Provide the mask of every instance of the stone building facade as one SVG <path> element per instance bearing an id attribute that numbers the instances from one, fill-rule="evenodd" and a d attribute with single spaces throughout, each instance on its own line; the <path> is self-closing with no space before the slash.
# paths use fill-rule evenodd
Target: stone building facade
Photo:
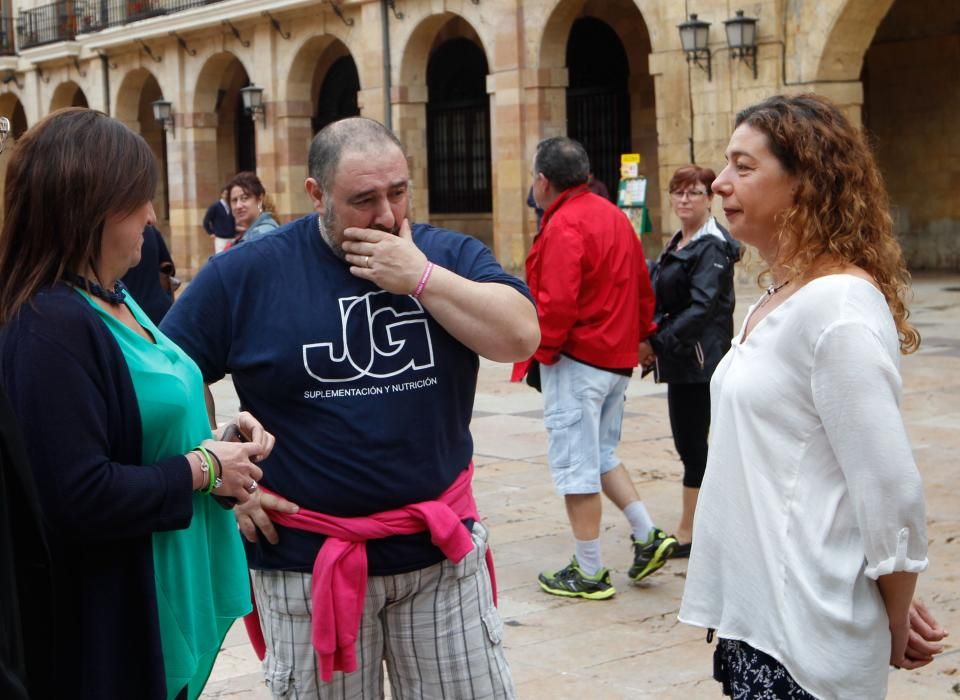
<path id="1" fill-rule="evenodd" d="M 662 190 L 674 169 L 692 161 L 719 169 L 736 110 L 777 92 L 815 91 L 831 97 L 871 132 L 891 193 L 899 234 L 914 268 L 960 269 L 960 79 L 960 4 L 954 0 L 616 0 L 64 0 L 52 3 L 3 0 L 0 28 L 0 113 L 12 119 L 15 136 L 53 109 L 81 104 L 108 112 L 142 134 L 155 150 L 163 175 L 155 204 L 181 271 L 188 277 L 213 250 L 198 222 L 224 182 L 239 169 L 257 169 L 281 221 L 309 211 L 303 190 L 308 142 L 320 125 L 347 114 L 362 114 L 389 123 L 407 147 L 414 180 L 414 217 L 469 232 L 488 242 L 505 266 L 519 269 L 536 227 L 526 202 L 534 146 L 543 137 L 568 133 L 588 144 L 596 174 L 614 191 L 619 152 L 640 152 L 655 233 L 644 240 L 650 255 L 677 224 Z M 757 68 L 731 56 L 722 24 L 738 9 L 757 20 Z M 685 58 L 676 27 L 693 12 L 710 24 L 710 74 Z M 264 110 L 253 119 L 243 109 L 239 91 L 250 84 L 261 88 Z M 163 99 L 172 105 L 173 123 L 162 127 L 153 119 L 152 102 Z"/>

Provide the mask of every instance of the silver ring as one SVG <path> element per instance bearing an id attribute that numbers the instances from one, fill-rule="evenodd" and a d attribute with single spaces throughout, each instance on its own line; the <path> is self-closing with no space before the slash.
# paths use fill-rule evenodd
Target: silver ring
<path id="1" fill-rule="evenodd" d="M 370 267 L 370 256 L 365 256 L 365 259 L 364 266 L 368 268 Z"/>
<path id="2" fill-rule="evenodd" d="M 252 493 L 257 490 L 257 485 L 256 481 L 252 480 L 251 480 L 250 484 L 245 487 L 245 490 L 250 493 Z"/>

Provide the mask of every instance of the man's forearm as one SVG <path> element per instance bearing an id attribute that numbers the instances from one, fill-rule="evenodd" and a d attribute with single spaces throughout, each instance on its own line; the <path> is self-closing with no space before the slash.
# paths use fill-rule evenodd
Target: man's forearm
<path id="1" fill-rule="evenodd" d="M 532 303 L 517 290 L 505 284 L 473 282 L 441 267 L 435 267 L 420 299 L 430 313 L 445 330 L 462 343 L 484 357 L 498 362 L 512 362 L 528 359 L 536 350 L 541 339 L 536 311 Z"/>

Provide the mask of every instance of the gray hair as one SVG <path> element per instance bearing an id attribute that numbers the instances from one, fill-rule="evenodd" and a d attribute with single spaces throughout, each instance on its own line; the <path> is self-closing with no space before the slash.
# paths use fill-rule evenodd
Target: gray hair
<path id="1" fill-rule="evenodd" d="M 327 191 L 331 188 L 337 168 L 345 150 L 371 152 L 381 148 L 387 144 L 393 144 L 403 153 L 403 148 L 398 138 L 380 122 L 365 117 L 350 117 L 330 123 L 318 132 L 310 146 L 308 158 L 308 175 L 318 182 L 322 190 Z"/>
<path id="2" fill-rule="evenodd" d="M 542 173 L 556 190 L 562 191 L 578 185 L 585 184 L 588 180 L 590 169 L 589 158 L 583 146 L 578 141 L 565 137 L 554 137 L 543 140 L 538 144 L 534 160 L 534 167 L 535 173 Z"/>

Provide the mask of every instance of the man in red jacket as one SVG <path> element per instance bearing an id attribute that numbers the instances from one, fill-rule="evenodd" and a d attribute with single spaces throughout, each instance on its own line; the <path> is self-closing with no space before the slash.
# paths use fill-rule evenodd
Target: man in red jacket
<path id="1" fill-rule="evenodd" d="M 612 203 L 590 192 L 588 185 L 589 159 L 581 144 L 563 136 L 541 141 L 535 154 L 533 194 L 538 205 L 546 211 L 526 262 L 527 281 L 537 303 L 542 341 L 533 359 L 540 363 L 549 462 L 556 490 L 563 496 L 576 543 L 573 561 L 560 571 L 540 573 L 539 584 L 546 592 L 560 596 L 604 599 L 615 595 L 608 570 L 602 563 L 599 538 L 603 492 L 623 511 L 631 526 L 634 560 L 628 576 L 636 582 L 662 567 L 678 542 L 654 525 L 615 449 L 619 442 L 626 388 L 639 359 L 639 343 L 654 331 L 653 315 L 655 304 L 642 247 L 626 216 Z"/>

